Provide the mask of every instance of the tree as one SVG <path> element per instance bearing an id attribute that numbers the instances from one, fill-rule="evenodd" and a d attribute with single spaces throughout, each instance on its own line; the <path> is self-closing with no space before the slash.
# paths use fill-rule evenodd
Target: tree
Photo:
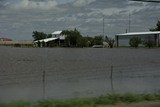
<path id="1" fill-rule="evenodd" d="M 52 34 L 48 34 L 46 38 L 51 38 L 52 36 Z"/>
<path id="2" fill-rule="evenodd" d="M 106 36 L 105 39 L 105 40 L 108 44 L 110 48 L 113 48 L 115 40 Z"/>
<path id="3" fill-rule="evenodd" d="M 40 44 L 42 44 L 42 47 L 46 47 L 46 43 L 44 41 Z"/>
<path id="4" fill-rule="evenodd" d="M 158 21 L 155 28 L 150 29 L 150 31 L 160 31 L 160 20 L 158 20 Z"/>
<path id="5" fill-rule="evenodd" d="M 41 47 L 41 42 L 39 40 L 37 43 L 38 47 Z"/>
<path id="6" fill-rule="evenodd" d="M 34 38 L 34 42 L 35 41 L 43 39 L 50 38 L 52 37 L 52 34 L 47 34 L 43 32 L 33 31 L 33 35 L 31 36 Z"/>
<path id="7" fill-rule="evenodd" d="M 141 42 L 141 38 L 137 37 L 132 37 L 129 42 L 130 46 L 133 47 L 137 48 L 139 45 L 140 43 L 141 45 L 142 40 Z"/>
<path id="8" fill-rule="evenodd" d="M 82 37 L 85 38 L 87 43 L 86 42 L 87 47 L 92 47 L 94 43 L 94 38 L 92 37 Z"/>
<path id="9" fill-rule="evenodd" d="M 96 45 L 103 45 L 103 36 L 95 36 L 93 40 L 93 44 Z"/>
<path id="10" fill-rule="evenodd" d="M 70 46 L 77 47 L 78 46 L 78 42 L 79 42 L 82 36 L 78 30 L 76 29 L 72 30 L 66 30 L 62 31 L 62 34 L 67 36 L 65 39 L 65 41 L 70 48 Z"/>
<path id="11" fill-rule="evenodd" d="M 88 40 L 84 37 L 81 37 L 78 42 L 78 47 L 87 47 L 88 46 L 87 41 Z"/>

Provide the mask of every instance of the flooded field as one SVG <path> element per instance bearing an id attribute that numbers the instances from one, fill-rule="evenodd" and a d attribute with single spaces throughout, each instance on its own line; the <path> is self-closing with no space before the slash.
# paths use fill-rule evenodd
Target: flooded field
<path id="1" fill-rule="evenodd" d="M 23 100 L 32 100 L 32 101 L 41 99 L 45 97 L 47 99 L 59 99 L 81 97 L 91 97 L 103 95 L 114 92 L 117 93 L 160 93 L 160 49 L 131 49 L 127 48 L 109 49 L 101 48 L 103 49 L 83 48 L 20 48 L 4 47 L 0 47 L 0 102 L 4 101 Z"/>

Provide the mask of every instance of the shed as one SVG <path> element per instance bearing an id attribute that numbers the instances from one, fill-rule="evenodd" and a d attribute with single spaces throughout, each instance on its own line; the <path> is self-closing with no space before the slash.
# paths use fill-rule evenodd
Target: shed
<path id="1" fill-rule="evenodd" d="M 154 31 L 152 32 L 135 32 L 129 33 L 119 34 L 115 35 L 116 45 L 118 47 L 120 45 L 119 42 L 120 39 L 129 38 L 136 37 L 140 37 L 143 41 L 143 39 L 152 38 L 155 42 L 156 46 L 159 46 L 160 44 L 160 31 Z"/>

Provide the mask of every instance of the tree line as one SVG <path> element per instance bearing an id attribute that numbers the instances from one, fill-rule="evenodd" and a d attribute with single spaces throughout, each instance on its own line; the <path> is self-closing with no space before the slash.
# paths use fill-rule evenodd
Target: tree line
<path id="1" fill-rule="evenodd" d="M 103 45 L 104 42 L 106 42 L 108 47 L 112 48 L 114 47 L 115 39 L 111 38 L 107 36 L 106 35 L 104 39 L 102 35 L 100 35 L 92 37 L 88 37 L 88 36 L 86 37 L 82 36 L 82 35 L 76 28 L 73 30 L 63 30 L 61 34 L 62 35 L 66 35 L 63 45 L 63 46 L 68 47 L 91 47 L 95 45 Z M 39 40 L 45 39 L 47 38 L 51 38 L 52 36 L 52 34 L 47 34 L 43 32 L 33 31 L 33 35 L 32 36 L 34 39 L 34 41 L 38 41 L 38 47 L 47 47 L 62 46 L 59 43 L 60 40 L 58 40 L 50 41 L 46 43 L 44 42 L 40 43 Z M 154 38 L 148 37 L 147 39 L 143 40 L 139 37 L 133 37 L 129 40 L 129 44 L 132 48 L 133 47 L 137 48 L 140 44 L 145 45 L 143 46 L 148 47 L 150 48 L 155 46 L 156 45 L 154 40 L 152 39 Z M 155 28 L 150 29 L 150 31 L 160 31 L 160 21 L 158 21 Z"/>
<path id="2" fill-rule="evenodd" d="M 104 40 L 102 35 L 100 35 L 92 37 L 88 37 L 88 36 L 86 37 L 82 36 L 82 35 L 76 28 L 73 30 L 63 30 L 61 34 L 62 35 L 66 35 L 65 39 L 63 44 L 66 44 L 62 46 L 71 47 L 92 47 L 94 45 L 102 45 L 103 47 L 103 42 L 106 41 L 112 49 L 114 43 L 114 39 L 110 38 L 106 36 L 105 40 Z M 38 41 L 38 47 L 40 47 L 40 46 L 40 42 L 38 40 L 49 38 L 53 37 L 52 36 L 51 34 L 47 34 L 43 32 L 33 31 L 33 35 L 32 36 L 34 39 L 34 41 Z M 42 44 L 41 46 L 44 47 L 44 46 L 46 47 L 55 46 L 59 46 L 59 40 L 54 40 L 56 41 L 52 41 L 47 43 L 42 42 L 41 44 Z M 49 44 L 51 45 L 48 45 Z"/>

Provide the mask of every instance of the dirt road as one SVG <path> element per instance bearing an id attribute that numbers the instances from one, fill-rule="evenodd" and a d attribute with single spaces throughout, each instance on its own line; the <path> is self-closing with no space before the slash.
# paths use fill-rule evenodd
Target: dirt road
<path id="1" fill-rule="evenodd" d="M 160 107 L 160 101 L 158 102 L 159 101 L 155 102 L 143 102 L 139 103 L 127 104 L 111 105 L 103 106 L 98 106 L 101 107 Z"/>

